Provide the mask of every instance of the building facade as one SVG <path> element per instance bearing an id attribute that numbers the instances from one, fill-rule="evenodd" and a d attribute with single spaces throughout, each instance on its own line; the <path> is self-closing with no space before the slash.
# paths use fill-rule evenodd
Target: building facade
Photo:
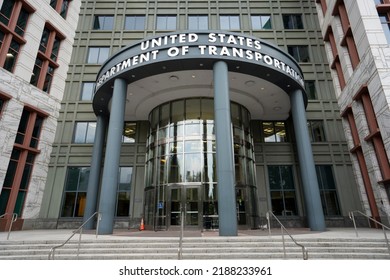
<path id="1" fill-rule="evenodd" d="M 378 220 L 388 223 L 389 219 L 390 167 L 389 162 L 390 146 L 389 139 L 390 127 L 388 62 L 389 40 L 389 21 L 390 1 L 385 0 L 367 1 L 341 1 L 317 1 L 318 14 L 327 52 L 328 60 L 332 70 L 333 82 L 341 113 L 355 172 L 365 211 Z"/>
<path id="2" fill-rule="evenodd" d="M 335 5 L 336 1 L 179 1 L 132 1 L 118 0 L 96 1 L 72 1 L 68 6 L 73 17 L 60 20 L 62 36 L 70 45 L 61 45 L 59 57 L 70 64 L 65 70 L 54 69 L 53 85 L 58 86 L 58 95 L 51 89 L 49 95 L 30 83 L 35 61 L 17 59 L 16 65 L 26 63 L 19 72 L 2 69 L 2 108 L 0 126 L 15 130 L 2 142 L 10 144 L 2 148 L 3 170 L 9 170 L 13 148 L 20 149 L 16 138 L 19 124 L 7 122 L 7 117 L 17 110 L 7 110 L 18 97 L 13 97 L 10 78 L 23 81 L 22 89 L 30 88 L 34 95 L 19 103 L 42 108 L 42 98 L 57 101 L 52 117 L 43 121 L 43 128 L 51 126 L 50 137 L 41 132 L 38 145 L 47 141 L 48 150 L 37 154 L 45 157 L 44 164 L 35 159 L 26 192 L 27 200 L 19 206 L 24 228 L 72 228 L 97 211 L 109 212 L 110 219 L 106 223 L 118 228 L 137 228 L 143 217 L 147 229 L 162 230 L 175 230 L 183 219 L 187 229 L 214 230 L 234 215 L 238 228 L 251 229 L 265 223 L 266 212 L 270 210 L 289 226 L 319 228 L 312 220 L 323 220 L 326 226 L 350 226 L 348 211 L 359 210 L 387 222 L 389 202 L 382 180 L 377 180 L 370 193 L 359 167 L 361 150 L 364 157 L 374 158 L 374 140 L 365 141 L 360 150 L 355 148 L 348 120 L 354 104 L 339 85 L 337 68 L 327 62 L 332 52 L 325 26 L 334 25 L 341 30 L 337 20 L 338 14 L 330 15 L 320 7 Z M 225 117 L 218 117 L 220 92 L 227 92 L 216 87 L 229 85 Z M 379 170 L 378 164 L 366 167 L 372 183 Z M 371 194 L 375 197 L 378 215 L 370 209 Z M 69 36 L 61 26 L 74 27 L 78 21 L 75 36 L 69 28 Z M 341 46 L 339 60 L 344 64 L 346 47 Z M 385 122 L 377 119 L 382 136 L 386 131 Z M 227 71 L 214 69 L 216 61 L 227 67 Z M 381 29 L 379 15 L 369 14 L 377 23 Z M 6 196 L 7 186 L 2 182 L 2 198 Z M 356 111 L 356 115 L 364 125 L 362 111 Z M 300 92 L 301 102 L 293 97 L 296 90 Z M 369 5 L 372 13 L 377 11 L 374 1 Z M 360 80 L 356 77 L 350 88 L 355 87 Z M 359 99 L 367 95 L 363 86 Z M 308 192 L 317 191 L 312 201 Z M 386 152 L 386 138 L 382 137 L 383 147 Z M 41 38 L 35 35 L 37 49 Z M 47 1 L 48 10 L 55 1 Z M 34 173 L 42 176 L 34 181 Z M 304 111 L 304 120 L 297 121 Z M 309 140 L 305 147 L 300 147 L 305 140 Z M 13 119 L 22 120 L 21 113 Z M 348 73 L 350 64 L 342 70 Z M 34 52 L 25 50 L 28 57 Z M 27 0 L 14 2 L 35 3 Z M 54 82 L 57 73 L 60 80 Z M 220 167 L 221 162 L 229 167 Z"/>
<path id="3" fill-rule="evenodd" d="M 39 215 L 42 202 L 57 125 L 62 100 L 65 89 L 65 85 L 79 13 L 80 1 L 74 0 L 43 1 L 33 0 L 29 1 L 19 0 L 1 0 L 0 5 L 0 139 L 1 144 L 0 159 L 0 215 L 4 215 L 0 221 L 0 229 L 8 229 L 13 212 L 19 216 L 14 228 L 22 228 L 24 223 L 35 220 Z"/>

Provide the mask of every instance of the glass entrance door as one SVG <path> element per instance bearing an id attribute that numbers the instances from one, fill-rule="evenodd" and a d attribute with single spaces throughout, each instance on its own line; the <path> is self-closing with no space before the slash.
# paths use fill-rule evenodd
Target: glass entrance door
<path id="1" fill-rule="evenodd" d="M 184 213 L 184 229 L 200 229 L 201 223 L 201 195 L 199 186 L 175 186 L 170 188 L 168 201 L 170 201 L 168 211 L 169 215 L 168 219 L 169 223 L 168 225 L 169 229 L 180 228 L 181 223 L 182 213 Z"/>

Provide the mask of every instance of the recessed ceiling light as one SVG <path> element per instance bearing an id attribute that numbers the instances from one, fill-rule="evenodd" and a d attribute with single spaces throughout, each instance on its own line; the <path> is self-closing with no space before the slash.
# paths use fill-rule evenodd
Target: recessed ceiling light
<path id="1" fill-rule="evenodd" d="M 169 80 L 174 81 L 180 80 L 179 79 L 177 76 L 173 75 L 169 77 Z"/>
<path id="2" fill-rule="evenodd" d="M 274 111 L 278 111 L 281 110 L 281 107 L 277 106 L 273 108 Z"/>
<path id="3" fill-rule="evenodd" d="M 249 87 L 251 87 L 256 83 L 252 80 L 249 80 L 245 82 L 245 85 Z"/>

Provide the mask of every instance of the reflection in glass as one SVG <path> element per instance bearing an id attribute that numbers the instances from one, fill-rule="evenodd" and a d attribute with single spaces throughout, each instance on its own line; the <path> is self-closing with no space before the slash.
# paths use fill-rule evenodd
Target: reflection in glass
<path id="1" fill-rule="evenodd" d="M 145 211 L 149 217 L 145 219 L 146 224 L 159 228 L 167 228 L 180 225 L 180 207 L 185 207 L 185 226 L 201 226 L 206 229 L 218 229 L 218 204 L 217 197 L 216 148 L 214 119 L 214 100 L 209 98 L 190 98 L 168 102 L 152 110 L 149 116 L 150 128 L 147 144 Z M 248 188 L 256 186 L 255 181 L 252 138 L 250 130 L 250 115 L 247 109 L 236 103 L 231 102 L 234 135 L 236 179 L 238 216 L 241 225 L 254 225 L 254 218 L 257 214 L 257 207 L 247 206 L 252 200 L 251 195 L 256 192 L 249 192 Z M 156 194 L 156 200 L 151 199 Z"/>
<path id="2" fill-rule="evenodd" d="M 185 168 L 186 182 L 201 182 L 202 168 L 202 155 L 200 154 L 195 154 L 191 153 L 189 154 L 185 154 Z"/>

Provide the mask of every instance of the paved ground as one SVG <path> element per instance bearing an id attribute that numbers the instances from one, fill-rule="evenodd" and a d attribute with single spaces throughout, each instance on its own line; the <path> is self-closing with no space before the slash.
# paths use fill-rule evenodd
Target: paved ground
<path id="1" fill-rule="evenodd" d="M 73 231 L 69 229 L 57 229 L 55 230 L 36 230 L 12 231 L 9 237 L 9 241 L 21 241 L 44 240 L 62 240 L 64 241 L 70 237 Z M 357 238 L 354 228 L 329 228 L 325 231 L 321 232 L 311 231 L 307 229 L 288 229 L 291 235 L 296 239 L 300 239 L 337 238 L 345 238 L 352 239 Z M 163 238 L 178 238 L 180 233 L 177 231 L 149 231 L 127 230 L 115 230 L 112 235 L 98 235 L 98 239 L 123 239 L 144 237 Z M 359 238 L 374 239 L 384 239 L 384 234 L 382 229 L 358 228 L 358 232 Z M 269 236 L 268 230 L 239 230 L 237 238 L 254 236 L 268 238 Z M 183 237 L 213 237 L 217 238 L 219 236 L 217 231 L 210 232 L 190 231 L 186 231 Z M 83 240 L 96 238 L 94 231 L 84 231 L 82 238 Z M 6 241 L 7 239 L 8 232 L 0 232 L 0 241 Z M 272 235 L 280 235 L 281 231 L 277 228 L 272 228 Z M 390 240 L 390 232 L 386 231 L 387 235 Z M 77 238 L 78 235 L 72 238 Z"/>

